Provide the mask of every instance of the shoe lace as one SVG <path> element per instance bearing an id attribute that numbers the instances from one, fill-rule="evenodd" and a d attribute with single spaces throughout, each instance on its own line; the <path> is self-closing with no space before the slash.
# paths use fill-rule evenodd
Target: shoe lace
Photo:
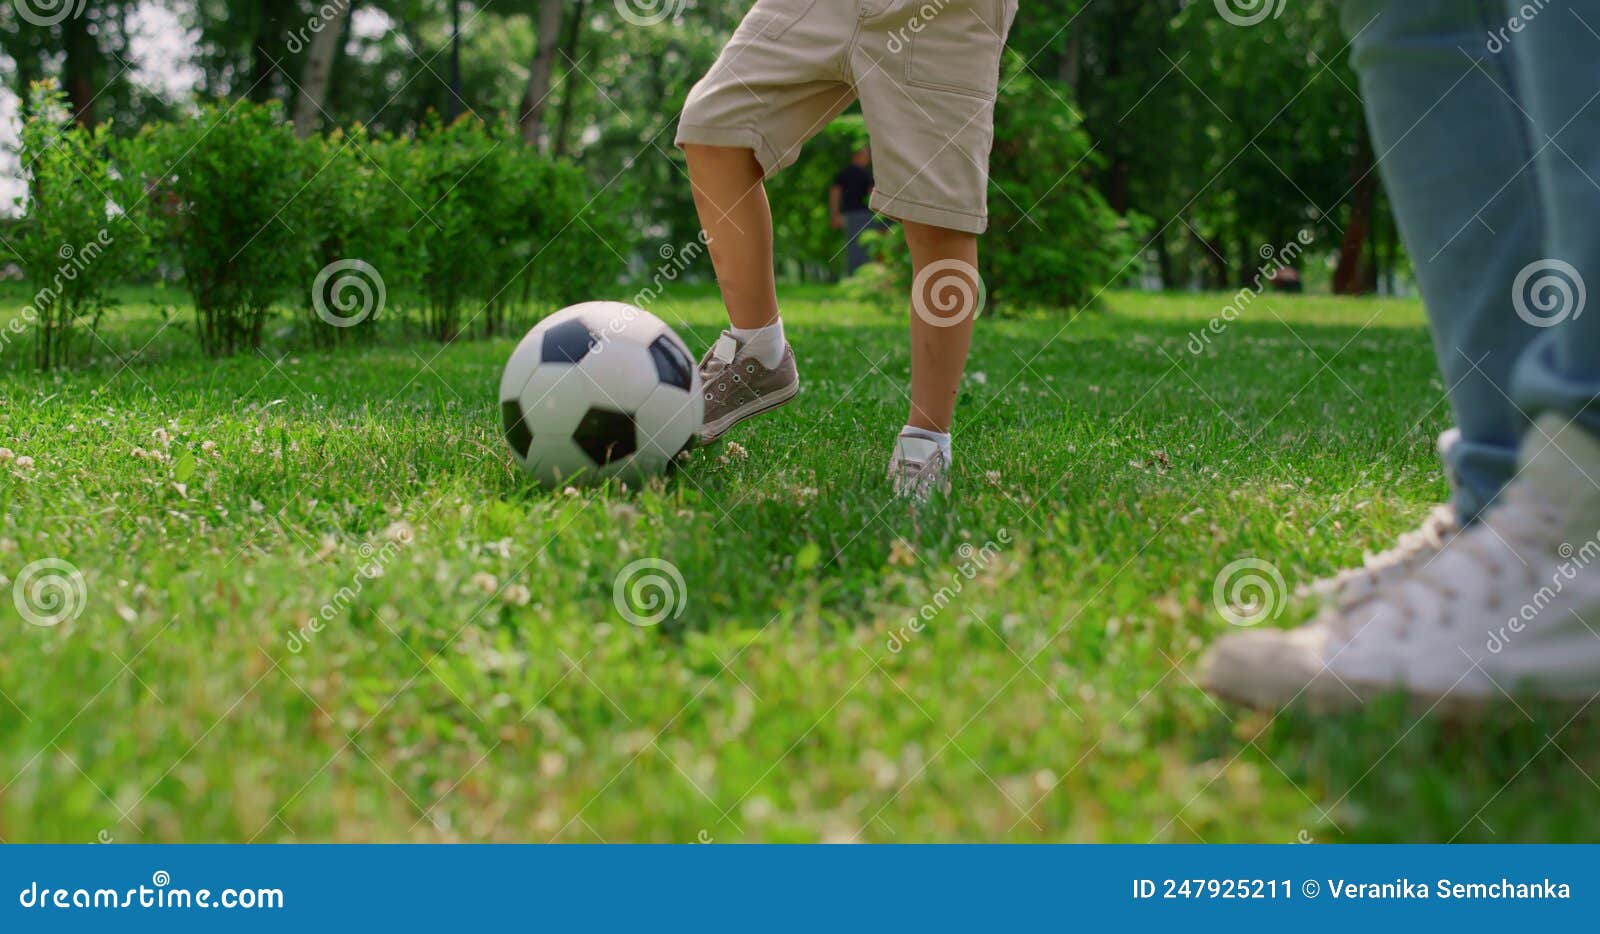
<path id="1" fill-rule="evenodd" d="M 1397 636 L 1404 639 L 1415 621 L 1426 618 L 1441 626 L 1451 625 L 1460 615 L 1455 607 L 1464 597 L 1459 581 L 1482 581 L 1482 588 L 1473 588 L 1472 598 L 1486 600 L 1487 609 L 1498 609 L 1507 595 L 1531 591 L 1537 582 L 1536 560 L 1551 548 L 1550 529 L 1562 526 L 1565 510 L 1521 484 L 1512 484 L 1502 495 L 1500 503 L 1481 520 L 1481 527 L 1462 530 L 1446 541 L 1437 556 L 1390 590 L 1387 600 L 1400 611 Z"/>
<path id="2" fill-rule="evenodd" d="M 1331 580 L 1331 592 L 1337 602 L 1351 604 L 1369 598 L 1377 584 L 1376 573 L 1404 567 L 1414 563 L 1423 556 L 1437 553 L 1460 529 L 1452 506 L 1444 505 L 1434 508 L 1423 520 L 1418 528 L 1401 534 L 1389 548 L 1381 552 L 1364 556 L 1362 566 L 1339 571 Z"/>
<path id="3" fill-rule="evenodd" d="M 936 451 L 925 460 L 919 461 L 897 458 L 891 466 L 894 476 L 896 492 L 924 496 L 931 492 L 932 488 L 941 482 L 946 473 L 945 455 Z"/>
<path id="4" fill-rule="evenodd" d="M 698 366 L 702 377 L 702 382 L 709 387 L 711 382 L 722 376 L 734 362 L 732 358 L 725 360 L 717 355 L 717 350 L 721 339 L 705 352 Z M 732 340 L 732 336 L 724 332 L 723 339 Z"/>

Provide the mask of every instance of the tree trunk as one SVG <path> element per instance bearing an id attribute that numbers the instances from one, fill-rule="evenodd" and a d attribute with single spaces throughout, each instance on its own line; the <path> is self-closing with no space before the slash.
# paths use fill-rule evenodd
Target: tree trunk
<path id="1" fill-rule="evenodd" d="M 251 83 L 247 96 L 253 102 L 264 103 L 271 99 L 274 89 L 269 77 L 277 67 L 274 60 L 282 55 L 283 33 L 280 2 L 276 0 L 259 0 L 259 20 L 251 54 Z"/>
<path id="2" fill-rule="evenodd" d="M 88 18 L 84 15 L 68 16 L 62 23 L 64 48 L 63 85 L 72 107 L 75 120 L 85 128 L 94 126 L 93 103 L 96 94 L 94 83 L 94 66 L 100 55 L 96 39 L 90 32 Z M 27 91 L 24 87 L 21 96 L 25 103 Z"/>
<path id="3" fill-rule="evenodd" d="M 584 20 L 588 0 L 577 0 L 577 5 L 562 42 L 563 56 L 567 61 L 569 74 L 578 61 L 582 35 L 582 24 Z M 566 151 L 574 96 L 570 86 L 564 89 L 552 151 L 555 156 L 563 156 Z"/>
<path id="4" fill-rule="evenodd" d="M 1367 287 L 1369 279 L 1362 262 L 1365 247 L 1371 235 L 1378 182 L 1370 140 L 1363 122 L 1356 154 L 1351 168 L 1350 179 L 1352 187 L 1350 217 L 1345 229 L 1339 252 L 1339 260 L 1333 276 L 1332 289 L 1336 295 L 1361 294 Z"/>
<path id="5" fill-rule="evenodd" d="M 1156 236 L 1154 244 L 1158 263 L 1158 273 L 1163 291 L 1174 289 L 1174 272 L 1173 261 L 1164 230 Z"/>
<path id="6" fill-rule="evenodd" d="M 1058 79 L 1072 89 L 1075 101 L 1080 100 L 1077 96 L 1081 91 L 1080 84 L 1082 65 L 1082 29 L 1070 29 L 1065 50 L 1058 69 Z"/>
<path id="7" fill-rule="evenodd" d="M 1226 290 L 1229 286 L 1229 263 L 1223 250 L 1221 237 L 1203 238 L 1190 227 L 1190 238 L 1200 249 L 1200 255 L 1205 264 L 1206 273 L 1203 278 L 1207 289 Z"/>
<path id="8" fill-rule="evenodd" d="M 543 131 L 545 110 L 551 86 L 551 76 L 561 33 L 562 9 L 564 0 L 540 0 L 538 15 L 535 51 L 520 111 L 519 122 L 523 142 L 529 145 L 537 145 Z"/>
<path id="9" fill-rule="evenodd" d="M 1109 155 L 1108 177 L 1105 193 L 1108 203 L 1118 215 L 1126 215 L 1129 209 L 1130 167 L 1126 154 L 1126 132 L 1122 124 L 1125 114 L 1116 125 L 1103 128 L 1103 149 Z M 1107 85 L 1114 87 L 1119 84 L 1124 72 L 1123 66 L 1126 36 L 1133 13 L 1113 7 L 1110 22 L 1110 33 L 1106 40 L 1104 75 Z M 1145 50 L 1138 50 L 1133 54 L 1144 55 Z"/>
<path id="10" fill-rule="evenodd" d="M 321 22 L 320 29 L 314 34 L 308 52 L 296 101 L 293 120 L 296 136 L 302 138 L 310 136 L 320 126 L 334 62 L 337 58 L 345 37 L 345 29 L 353 4 L 347 0 L 335 0 L 322 9 L 332 8 L 333 16 Z"/>

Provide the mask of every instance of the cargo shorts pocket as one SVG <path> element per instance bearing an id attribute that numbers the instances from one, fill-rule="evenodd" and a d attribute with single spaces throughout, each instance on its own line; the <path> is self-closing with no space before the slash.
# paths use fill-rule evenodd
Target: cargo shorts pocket
<path id="1" fill-rule="evenodd" d="M 996 96 L 1001 55 L 1012 18 L 1016 10 L 1016 0 L 929 0 L 913 8 L 905 31 L 909 36 L 909 52 L 906 68 L 906 82 L 909 86 L 958 93 L 990 100 Z"/>

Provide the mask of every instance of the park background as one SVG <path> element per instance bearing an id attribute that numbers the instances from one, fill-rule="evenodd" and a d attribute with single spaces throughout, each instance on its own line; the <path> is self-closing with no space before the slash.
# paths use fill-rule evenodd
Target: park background
<path id="1" fill-rule="evenodd" d="M 842 249 L 827 220 L 826 187 L 865 129 L 846 113 L 772 184 L 783 306 L 809 390 L 783 419 L 765 419 L 642 489 L 539 491 L 517 474 L 499 438 L 493 386 L 516 335 L 554 307 L 596 297 L 643 304 L 703 349 L 723 322 L 672 130 L 683 98 L 745 11 L 743 2 L 110 2 L 15 0 L 0 6 L 4 217 L 0 219 L 0 576 L 22 617 L 0 639 L 0 839 L 16 841 L 339 840 L 784 840 L 1481 841 L 1593 839 L 1596 744 L 1584 720 L 1519 705 L 1464 728 L 1394 705 L 1329 720 L 1222 708 L 1193 685 L 1197 653 L 1229 625 L 1290 625 L 1310 612 L 1292 590 L 1377 548 L 1447 495 L 1431 440 L 1449 422 L 1409 269 L 1379 183 L 1335 2 L 1025 1 L 1003 62 L 982 273 L 988 300 L 961 400 L 955 497 L 934 511 L 909 509 L 876 480 L 907 400 L 903 246 L 891 230 L 877 246 L 885 260 L 841 282 Z M 619 575 L 642 561 L 666 567 L 667 614 L 651 620 Z M 54 572 L 55 603 L 28 607 L 25 568 Z"/>

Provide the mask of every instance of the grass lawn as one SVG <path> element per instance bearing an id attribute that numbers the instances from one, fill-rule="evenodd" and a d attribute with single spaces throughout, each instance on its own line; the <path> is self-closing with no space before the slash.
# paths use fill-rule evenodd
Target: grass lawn
<path id="1" fill-rule="evenodd" d="M 917 510 L 891 498 L 881 473 L 905 411 L 905 322 L 798 289 L 784 303 L 806 388 L 789 409 L 734 431 L 731 444 L 700 450 L 676 477 L 638 489 L 543 494 L 516 473 L 499 437 L 495 390 L 510 339 L 439 346 L 421 341 L 204 359 L 170 331 L 128 367 L 110 358 L 46 377 L 24 370 L 26 343 L 0 359 L 0 442 L 35 465 L 0 464 L 0 693 L 0 839 L 20 841 L 1496 841 L 1586 840 L 1600 836 L 1598 730 L 1555 710 L 1508 708 L 1470 726 L 1417 719 L 1400 704 L 1332 720 L 1218 708 L 1191 681 L 1201 648 L 1229 626 L 1212 606 L 1213 580 L 1228 562 L 1251 555 L 1274 563 L 1290 589 L 1385 545 L 1447 492 L 1431 441 L 1449 421 L 1416 302 L 1267 297 L 1191 353 L 1189 337 L 1223 309 L 1224 297 L 1115 295 L 1095 313 L 982 320 L 958 416 L 954 498 Z M 9 585 L 25 563 L 52 556 L 80 568 L 87 596 L 77 619 L 46 629 L 16 619 Z M 686 583 L 683 614 L 653 628 L 629 625 L 612 602 L 616 572 L 640 557 L 670 561 Z M 720 307 L 705 290 L 682 289 L 655 306 L 699 351 L 717 335 Z M 137 348 L 159 327 L 160 294 L 140 293 L 107 346 Z M 1291 604 L 1271 624 L 1292 625 L 1308 611 Z M 23 300 L 14 289 L 0 304 L 7 321 Z"/>

